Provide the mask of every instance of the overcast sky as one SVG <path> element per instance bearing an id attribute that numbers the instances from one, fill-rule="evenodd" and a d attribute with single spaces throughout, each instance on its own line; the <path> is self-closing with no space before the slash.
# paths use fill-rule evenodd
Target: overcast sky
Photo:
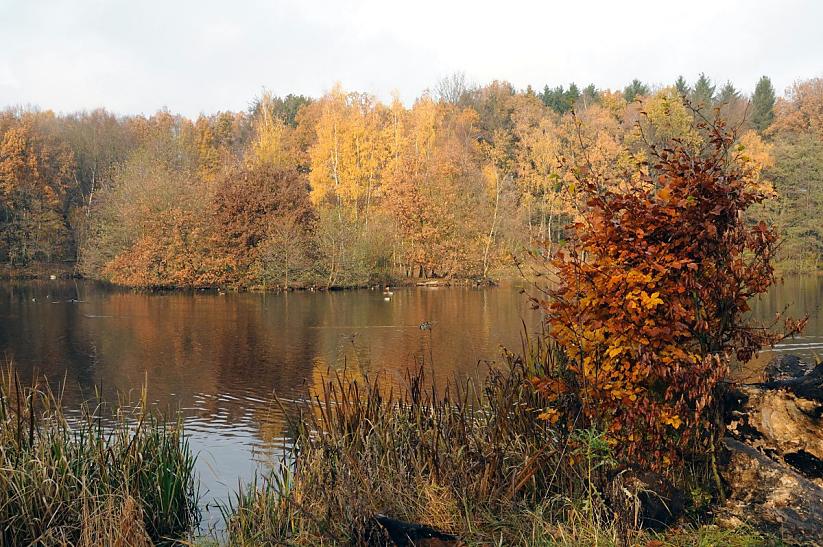
<path id="1" fill-rule="evenodd" d="M 701 71 L 723 84 L 727 79 L 749 93 L 762 73 L 770 76 L 779 92 L 795 80 L 823 75 L 823 1 L 699 0 L 517 1 L 393 0 L 338 1 L 148 0 L 0 0 L 0 106 L 29 105 L 65 112 L 102 106 L 119 113 L 150 113 L 162 107 L 191 116 L 219 111 L 244 109 L 264 87 L 277 94 L 297 93 L 318 96 L 340 81 L 346 89 L 371 92 L 386 100 L 395 89 L 407 103 L 450 73 L 462 70 L 474 84 L 504 78 L 519 88 L 575 83 L 617 89 L 636 77 L 655 85 L 671 83 L 680 73 L 692 82 Z"/>

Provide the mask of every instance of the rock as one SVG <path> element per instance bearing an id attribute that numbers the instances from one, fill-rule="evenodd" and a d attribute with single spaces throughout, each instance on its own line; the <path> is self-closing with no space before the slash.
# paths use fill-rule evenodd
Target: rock
<path id="1" fill-rule="evenodd" d="M 792 393 L 782 389 L 772 390 L 749 386 L 742 386 L 741 390 L 746 397 L 741 409 L 735 413 L 737 417 L 728 426 L 735 433 L 740 432 L 750 444 L 778 452 L 782 455 L 803 451 L 816 458 L 823 460 L 823 425 L 820 418 L 823 413 L 823 403 L 799 397 Z"/>
<path id="2" fill-rule="evenodd" d="M 802 473 L 806 478 L 817 481 L 823 487 L 823 363 L 813 367 L 804 364 L 797 357 L 788 355 L 774 360 L 767 366 L 766 382 L 759 384 L 746 384 L 738 386 L 734 392 L 731 415 L 727 422 L 729 431 L 735 438 L 776 457 Z"/>
<path id="3" fill-rule="evenodd" d="M 810 364 L 804 363 L 798 356 L 792 355 L 781 355 L 772 359 L 766 366 L 764 370 L 764 381 L 769 382 L 782 381 L 794 379 L 802 377 L 809 373 L 813 368 Z"/>
<path id="4" fill-rule="evenodd" d="M 753 447 L 731 438 L 726 438 L 724 443 L 730 454 L 729 463 L 723 467 L 721 473 L 730 490 L 723 511 L 736 518 L 762 529 L 778 534 L 784 543 L 799 545 L 823 545 L 823 489 L 787 465 L 769 457 Z"/>
<path id="5" fill-rule="evenodd" d="M 609 506 L 624 527 L 634 529 L 641 528 L 661 530 L 674 522 L 683 512 L 685 504 L 685 496 L 666 479 L 654 472 L 629 468 L 619 472 L 611 481 L 608 498 Z"/>
<path id="6" fill-rule="evenodd" d="M 727 427 L 734 438 L 727 438 L 724 443 L 729 451 L 729 463 L 720 471 L 730 491 L 725 511 L 735 517 L 780 536 L 785 543 L 823 545 L 823 391 L 823 363 L 812 366 L 791 355 L 784 355 L 771 361 L 764 370 L 764 383 L 739 385 L 733 392 L 733 404 Z"/>
<path id="7" fill-rule="evenodd" d="M 385 515 L 379 514 L 373 517 L 366 530 L 365 544 L 372 546 L 425 547 L 460 547 L 465 545 L 459 538 L 424 525 L 406 522 L 391 518 Z"/>
<path id="8" fill-rule="evenodd" d="M 798 396 L 823 403 L 823 361 L 812 368 L 805 374 L 791 378 L 774 380 L 765 382 L 760 386 L 766 389 L 784 389 Z"/>

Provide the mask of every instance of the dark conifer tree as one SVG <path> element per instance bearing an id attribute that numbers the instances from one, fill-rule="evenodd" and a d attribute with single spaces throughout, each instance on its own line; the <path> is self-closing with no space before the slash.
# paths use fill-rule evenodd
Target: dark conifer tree
<path id="1" fill-rule="evenodd" d="M 762 132 L 771 125 L 774 118 L 775 92 L 770 79 L 766 76 L 762 76 L 756 86 L 752 99 L 752 114 L 751 118 L 752 124 L 757 131 Z"/>

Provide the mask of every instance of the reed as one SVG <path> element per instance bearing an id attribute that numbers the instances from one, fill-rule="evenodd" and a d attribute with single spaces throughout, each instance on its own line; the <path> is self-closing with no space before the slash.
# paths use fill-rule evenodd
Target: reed
<path id="1" fill-rule="evenodd" d="M 2 545 L 135 545 L 170 544 L 188 536 L 199 518 L 194 469 L 195 458 L 190 451 L 179 419 L 169 421 L 146 403 L 145 390 L 136 405 L 121 404 L 112 409 L 101 405 L 84 404 L 78 414 L 65 415 L 60 393 L 54 393 L 45 382 L 23 385 L 9 366 L 0 376 L 0 536 Z"/>
<path id="2" fill-rule="evenodd" d="M 598 472 L 598 463 L 577 453 L 585 448 L 536 417 L 543 405 L 527 381 L 540 367 L 555 366 L 553 348 L 529 345 L 529 359 L 508 355 L 502 368 L 492 368 L 484 381 L 454 381 L 440 389 L 420 370 L 399 387 L 381 384 L 380 377 L 359 382 L 348 380 L 345 373 L 332 375 L 314 399 L 301 404 L 291 426 L 295 440 L 294 447 L 270 474 L 239 490 L 223 509 L 231 545 L 344 543 L 365 541 L 373 514 L 385 514 L 400 520 L 426 524 L 478 544 L 533 544 L 535 539 L 557 533 L 559 522 L 568 523 L 570 515 L 583 516 L 591 523 L 605 522 L 602 503 L 588 492 L 591 474 Z M 584 506 L 572 500 L 590 500 Z"/>
<path id="3" fill-rule="evenodd" d="M 651 545 L 679 547 L 685 545 L 772 545 L 773 541 L 748 528 L 726 530 L 711 526 L 689 525 L 660 534 L 631 528 L 608 507 L 604 497 L 615 463 L 608 444 L 596 430 L 554 427 L 537 416 L 545 406 L 528 380 L 563 365 L 558 348 L 544 339 L 524 340 L 522 358 L 507 352 L 500 367 L 493 366 L 483 381 L 454 381 L 440 388 L 427 380 L 422 368 L 408 376 L 403 386 L 392 385 L 377 378 L 353 381 L 344 372 L 331 375 L 312 398 L 284 411 L 290 420 L 294 445 L 269 473 L 238 489 L 222 508 L 229 545 L 385 545 L 375 533 L 374 516 L 380 514 L 399 520 L 422 524 L 459 536 L 463 545 L 596 545 L 600 546 Z"/>

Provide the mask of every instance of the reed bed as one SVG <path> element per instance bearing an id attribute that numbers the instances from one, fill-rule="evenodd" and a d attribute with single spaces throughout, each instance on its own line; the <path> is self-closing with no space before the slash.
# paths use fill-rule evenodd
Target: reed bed
<path id="1" fill-rule="evenodd" d="M 492 368 L 484 381 L 453 382 L 441 389 L 427 381 L 422 369 L 409 377 L 402 387 L 381 385 L 380 378 L 359 382 L 349 381 L 344 373 L 331 376 L 313 400 L 300 405 L 298 417 L 291 422 L 295 446 L 274 471 L 236 494 L 224 508 L 229 543 L 239 545 L 274 544 L 367 543 L 373 515 L 384 514 L 399 520 L 425 524 L 478 544 L 534 544 L 570 531 L 563 527 L 575 518 L 604 523 L 601 499 L 590 491 L 592 476 L 600 472 L 600 455 L 592 456 L 593 443 L 570 442 L 569 437 L 536 417 L 543 405 L 527 381 L 541 367 L 554 366 L 551 348 L 533 346 L 527 361 L 509 354 L 503 368 Z M 599 527 L 604 534 L 616 533 Z"/>
<path id="2" fill-rule="evenodd" d="M 596 430 L 554 427 L 537 417 L 545 405 L 528 380 L 563 365 L 561 355 L 550 342 L 524 340 L 522 358 L 510 353 L 480 381 L 454 381 L 441 388 L 427 381 L 422 367 L 398 387 L 377 378 L 353 381 L 344 372 L 330 376 L 312 400 L 303 401 L 283 414 L 296 417 L 289 422 L 295 443 L 273 470 L 237 492 L 222 508 L 228 545 L 386 545 L 385 536 L 375 531 L 374 516 L 383 515 L 399 520 L 426 525 L 461 538 L 458 545 L 660 546 L 711 545 L 749 546 L 777 544 L 772 540 L 746 528 L 726 529 L 699 524 L 704 518 L 660 534 L 627 526 L 625 516 L 617 515 L 605 498 L 615 467 L 608 444 Z"/>
<path id="3" fill-rule="evenodd" d="M 137 405 L 83 406 L 78 414 L 65 415 L 60 394 L 53 393 L 45 383 L 24 387 L 10 370 L 0 375 L 0 545 L 102 545 L 123 546 L 168 545 L 387 545 L 373 524 L 375 514 L 426 525 L 460 537 L 464 545 L 741 545 L 771 544 L 756 533 L 707 527 L 687 528 L 660 536 L 620 526 L 600 494 L 611 463 L 608 447 L 594 430 L 563 431 L 536 418 L 543 405 L 527 381 L 543 367 L 556 366 L 551 348 L 536 345 L 525 360 L 511 354 L 482 381 L 453 382 L 441 389 L 427 381 L 422 369 L 408 377 L 403 387 L 388 385 L 379 378 L 351 382 L 344 373 L 332 375 L 312 400 L 300 401 L 290 423 L 294 446 L 271 472 L 240 489 L 222 507 L 226 533 L 219 538 L 194 537 L 199 518 L 194 463 L 180 420 L 169 421 L 146 404 L 145 389 Z"/>
<path id="4" fill-rule="evenodd" d="M 146 404 L 145 392 L 136 405 L 119 405 L 114 409 L 85 404 L 77 415 L 68 416 L 64 413 L 60 394 L 55 394 L 45 382 L 23 386 L 9 366 L 0 376 L 0 545 L 133 545 L 172 544 L 189 536 L 199 517 L 194 468 L 195 459 L 190 451 L 179 419 L 170 422 Z"/>

